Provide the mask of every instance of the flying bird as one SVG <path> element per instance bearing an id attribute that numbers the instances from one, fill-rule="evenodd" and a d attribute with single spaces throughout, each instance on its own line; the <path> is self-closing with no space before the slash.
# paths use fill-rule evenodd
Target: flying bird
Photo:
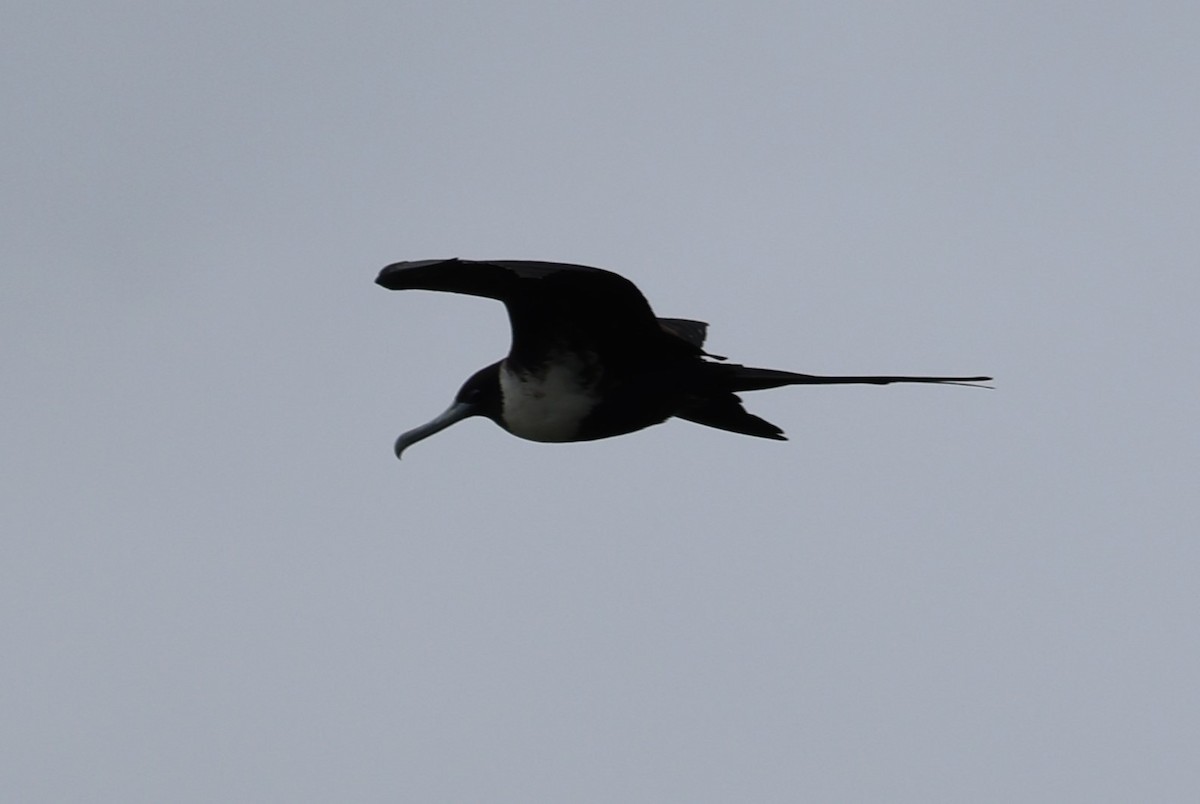
<path id="1" fill-rule="evenodd" d="M 875 376 L 820 376 L 731 364 L 703 349 L 708 324 L 693 320 L 656 317 L 644 296 L 630 280 L 610 271 L 580 265 L 536 261 L 444 259 L 400 262 L 384 267 L 375 282 L 391 290 L 432 290 L 491 298 L 505 303 L 513 334 L 508 356 L 477 371 L 462 385 L 450 407 L 434 420 L 401 434 L 394 444 L 397 457 L 408 447 L 470 416 L 484 416 L 515 436 L 539 442 L 567 442 L 600 439 L 636 431 L 674 417 L 736 433 L 785 441 L 782 429 L 746 411 L 737 393 L 791 385 L 923 383 L 968 384 L 989 381 L 991 377 Z"/>

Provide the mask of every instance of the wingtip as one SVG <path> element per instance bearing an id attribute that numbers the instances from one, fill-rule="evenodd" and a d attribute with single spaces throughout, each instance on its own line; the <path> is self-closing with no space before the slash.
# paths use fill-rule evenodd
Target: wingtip
<path id="1" fill-rule="evenodd" d="M 390 282 L 388 278 L 404 270 L 457 262 L 459 258 L 447 258 L 445 259 L 435 259 L 412 261 L 401 261 L 390 264 L 381 269 L 374 283 L 388 289 L 403 289 L 403 286 L 397 288 L 397 283 Z"/>

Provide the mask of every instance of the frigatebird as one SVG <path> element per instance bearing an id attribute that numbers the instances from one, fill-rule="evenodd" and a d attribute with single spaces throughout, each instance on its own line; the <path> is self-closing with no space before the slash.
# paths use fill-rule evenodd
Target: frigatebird
<path id="1" fill-rule="evenodd" d="M 423 289 L 498 299 L 506 305 L 513 335 L 508 356 L 477 371 L 463 384 L 449 409 L 428 423 L 403 433 L 394 443 L 397 457 L 408 447 L 471 415 L 487 417 L 514 436 L 541 442 L 567 442 L 600 439 L 636 431 L 674 417 L 740 434 L 785 441 L 782 429 L 746 411 L 737 393 L 791 385 L 923 383 L 968 384 L 989 381 L 991 377 L 891 376 L 820 376 L 731 364 L 703 349 L 708 324 L 693 320 L 656 317 L 644 296 L 631 281 L 611 271 L 580 265 L 538 261 L 441 259 L 393 263 L 382 270 L 375 282 L 391 290 Z"/>

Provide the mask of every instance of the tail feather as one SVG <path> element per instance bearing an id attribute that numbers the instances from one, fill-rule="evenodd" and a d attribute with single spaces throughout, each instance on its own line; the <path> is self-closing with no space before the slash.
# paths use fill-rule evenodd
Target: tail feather
<path id="1" fill-rule="evenodd" d="M 976 384 L 992 381 L 991 377 L 984 376 L 966 377 L 942 376 L 871 375 L 863 376 L 832 376 L 814 375 L 736 365 L 726 365 L 713 368 L 724 369 L 721 378 L 731 391 L 754 391 L 790 385 L 870 384 L 879 385 L 898 383 L 952 384 L 982 387 Z"/>

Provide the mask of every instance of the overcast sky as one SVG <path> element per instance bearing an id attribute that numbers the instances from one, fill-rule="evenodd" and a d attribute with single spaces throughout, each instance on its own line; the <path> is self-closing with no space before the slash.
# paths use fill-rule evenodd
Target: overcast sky
<path id="1" fill-rule="evenodd" d="M 0 346 L 4 363 L 0 583 L 0 799 L 15 802 L 1111 802 L 1200 800 L 1200 521 L 1197 364 L 1200 232 L 1200 13 L 1191 2 L 1005 3 L 708 2 L 8 3 L 0 36 Z M 389 261 L 444 257 L 566 260 L 613 269 L 638 282 L 659 314 L 711 321 L 709 349 L 748 364 L 815 373 L 995 374 L 997 390 L 921 386 L 790 388 L 747 395 L 747 408 L 786 429 L 790 442 L 757 440 L 677 421 L 621 438 L 575 445 L 530 444 L 476 418 L 392 457 L 394 436 L 442 411 L 466 376 L 508 350 L 503 307 L 473 297 L 383 291 L 372 280 Z"/>

